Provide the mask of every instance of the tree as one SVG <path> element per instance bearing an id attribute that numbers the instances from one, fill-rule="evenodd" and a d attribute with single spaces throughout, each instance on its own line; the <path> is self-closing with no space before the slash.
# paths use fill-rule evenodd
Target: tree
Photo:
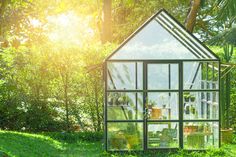
<path id="1" fill-rule="evenodd" d="M 190 32 L 194 32 L 193 31 L 196 21 L 197 14 L 201 4 L 201 0 L 191 0 L 190 2 L 190 6 L 187 17 L 185 21 L 185 25 L 186 29 Z"/>
<path id="2" fill-rule="evenodd" d="M 102 26 L 101 39 L 102 43 L 111 42 L 112 36 L 112 32 L 111 27 L 112 29 L 112 24 L 111 20 L 112 18 L 111 13 L 112 1 L 110 0 L 103 0 L 103 11 L 102 22 Z"/>

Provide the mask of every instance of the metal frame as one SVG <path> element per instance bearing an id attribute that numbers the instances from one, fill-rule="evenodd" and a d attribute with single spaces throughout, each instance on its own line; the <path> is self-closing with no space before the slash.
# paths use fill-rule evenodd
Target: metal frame
<path id="1" fill-rule="evenodd" d="M 220 115 L 220 60 L 218 56 L 217 56 L 197 39 L 197 38 L 187 31 L 183 26 L 164 10 L 162 9 L 154 15 L 146 22 L 126 40 L 109 56 L 106 59 L 104 63 L 104 77 L 105 85 L 104 83 L 105 88 L 104 95 L 105 96 L 104 101 L 105 102 L 104 107 L 104 128 L 105 150 L 108 151 L 112 151 L 108 149 L 108 136 L 107 138 L 108 129 L 107 127 L 108 123 L 118 123 L 135 122 L 143 124 L 143 151 L 156 149 L 159 150 L 174 150 L 178 149 L 178 148 L 148 148 L 147 141 L 148 136 L 147 132 L 148 130 L 147 128 L 148 122 L 177 122 L 179 125 L 178 130 L 179 128 L 179 147 L 180 148 L 184 149 L 183 134 L 184 134 L 183 130 L 183 126 L 184 122 L 218 122 L 219 130 L 219 136 L 218 138 L 219 142 L 219 146 L 221 145 L 220 140 L 220 120 L 221 122 Z M 139 59 L 134 60 L 128 59 L 112 59 L 111 57 L 144 27 L 159 14 L 163 12 L 170 17 L 168 20 L 173 20 L 180 27 L 178 30 L 183 29 L 177 33 L 180 33 L 184 31 L 192 37 L 191 42 L 196 45 L 193 47 L 190 45 L 183 43 L 178 39 L 185 47 L 189 49 L 189 47 L 193 49 L 195 54 L 196 53 L 199 55 L 195 56 L 199 59 L 176 59 L 178 60 L 170 59 L 171 60 L 165 59 L 143 59 L 145 60 Z M 137 106 L 137 93 L 143 93 L 143 119 L 135 120 L 108 120 L 107 113 L 107 97 L 109 92 L 128 92 L 135 93 L 136 104 Z M 185 120 L 183 116 L 183 92 L 218 92 L 218 119 Z M 184 79 L 183 72 L 184 74 L 183 68 L 183 64 L 186 62 L 214 62 L 218 63 L 218 89 L 184 89 L 183 84 Z M 148 92 L 175 92 L 179 93 L 179 116 L 177 120 L 151 120 L 146 118 L 146 100 Z M 178 64 L 179 76 L 179 89 L 155 90 L 148 90 L 147 87 L 147 72 L 148 74 L 147 67 L 148 64 Z M 121 89 L 108 89 L 108 80 L 107 71 L 109 63 L 135 63 L 135 89 L 119 90 Z M 143 67 L 143 88 L 138 90 L 137 78 L 137 74 L 138 70 L 137 63 L 142 63 Z M 202 54 L 207 55 L 204 51 L 207 51 L 213 56 L 217 59 L 200 58 Z M 205 50 L 199 48 L 199 43 Z M 196 46 L 201 52 L 201 54 L 197 51 Z M 125 152 L 127 150 L 119 150 L 121 152 Z M 193 43 L 198 41 L 198 44 Z M 139 151 L 138 149 L 133 151 Z M 175 36 L 170 32 L 175 38 Z M 118 150 L 113 150 L 117 152 Z"/>
<path id="2" fill-rule="evenodd" d="M 154 150 L 152 149 L 161 150 L 170 150 L 179 149 L 177 148 L 148 148 L 147 139 L 147 130 L 148 122 L 177 122 L 179 125 L 178 130 L 179 128 L 179 148 L 184 148 L 183 137 L 183 124 L 186 122 L 218 122 L 219 130 L 220 128 L 220 103 L 219 96 L 218 97 L 218 103 L 219 101 L 218 110 L 218 117 L 219 119 L 202 119 L 196 120 L 198 119 L 188 120 L 183 118 L 183 93 L 186 92 L 218 92 L 218 96 L 220 93 L 220 86 L 219 82 L 220 75 L 218 75 L 218 89 L 183 89 L 183 64 L 187 61 L 163 61 L 163 59 L 160 63 L 160 61 L 143 61 L 143 88 L 142 90 L 135 88 L 137 89 L 131 90 L 107 89 L 107 76 L 106 71 L 107 67 L 107 63 L 120 63 L 122 62 L 112 61 L 106 62 L 104 67 L 105 73 L 104 71 L 105 79 L 105 110 L 104 116 L 105 114 L 105 120 L 104 124 L 105 128 L 105 149 L 106 151 L 110 151 L 107 146 L 107 123 L 121 123 L 132 122 L 143 123 L 143 150 Z M 142 93 L 143 95 L 143 119 L 135 120 L 107 120 L 107 94 L 111 92 L 119 92 L 138 93 Z M 179 119 L 167 120 L 152 120 L 145 118 L 146 107 L 145 107 L 147 95 L 147 93 L 151 93 L 152 92 L 178 92 L 179 94 Z M 147 65 L 149 64 L 178 64 L 179 66 L 179 89 L 175 90 L 148 90 L 147 87 Z M 136 66 L 137 62 L 135 61 L 129 61 L 129 63 L 134 63 Z M 135 77 L 137 77 L 137 68 L 135 68 Z M 216 60 L 213 61 L 217 63 L 219 63 L 218 64 L 220 68 L 220 62 Z M 220 145 L 220 130 L 219 131 L 219 147 Z M 198 62 L 205 62 L 207 61 L 198 60 Z M 195 61 L 190 61 L 193 62 L 197 62 Z M 125 150 L 120 150 L 123 151 L 127 151 Z M 190 62 L 189 60 L 186 62 Z M 137 78 L 134 79 L 137 80 Z M 203 149 L 198 149 L 201 150 Z"/>
<path id="3" fill-rule="evenodd" d="M 147 25 L 154 19 L 159 16 L 163 18 L 163 19 L 167 19 L 170 23 L 174 27 L 173 30 L 175 29 L 179 30 L 178 35 L 182 35 L 186 37 L 191 42 L 184 41 L 188 43 L 185 43 L 185 44 L 181 41 L 180 40 L 177 35 L 176 35 L 166 28 L 169 25 L 166 25 L 166 27 L 162 27 L 165 29 L 180 42 L 181 42 L 183 46 L 190 50 L 190 49 L 197 50 L 196 52 L 195 52 L 191 50 L 190 52 L 191 52 L 196 56 L 196 54 L 201 56 L 204 58 L 197 57 L 198 58 L 205 61 L 208 61 L 209 59 L 203 57 L 202 54 L 202 53 L 208 57 L 208 53 L 207 55 L 204 51 L 206 51 L 214 57 L 216 58 L 212 58 L 209 60 L 216 60 L 220 61 L 220 58 L 215 54 L 205 45 L 197 38 L 190 32 L 178 21 L 164 9 L 162 9 L 152 16 L 133 33 L 114 51 L 105 59 L 105 61 L 112 60 L 116 60 L 111 58 L 115 53 L 119 50 L 131 39 L 137 34 Z M 164 25 L 159 22 L 162 26 L 164 26 Z M 199 47 L 199 45 L 201 46 L 203 47 Z M 139 61 L 143 61 L 142 59 Z M 195 59 L 191 59 L 189 60 L 193 60 Z M 182 38 L 181 38 L 182 40 L 184 39 Z M 183 59 L 178 59 L 181 60 Z"/>

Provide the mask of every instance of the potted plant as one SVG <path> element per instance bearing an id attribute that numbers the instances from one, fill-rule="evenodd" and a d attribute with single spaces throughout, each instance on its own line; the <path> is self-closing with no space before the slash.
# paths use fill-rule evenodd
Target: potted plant
<path id="1" fill-rule="evenodd" d="M 135 124 L 131 123 L 129 123 L 127 127 L 127 130 L 125 132 L 125 137 L 127 141 L 127 148 L 130 149 L 134 149 L 138 146 L 139 146 L 140 143 L 139 138 L 139 133 L 137 131 Z"/>
<path id="2" fill-rule="evenodd" d="M 195 96 L 191 95 L 193 96 L 190 96 L 190 100 L 191 102 L 195 102 Z"/>
<path id="3" fill-rule="evenodd" d="M 113 105 L 113 97 L 110 95 L 109 94 L 108 101 L 108 105 L 111 106 Z"/>
<path id="4" fill-rule="evenodd" d="M 227 144 L 232 143 L 233 135 L 233 129 L 231 128 L 227 128 L 229 129 L 221 129 L 221 139 L 222 143 Z"/>
<path id="5" fill-rule="evenodd" d="M 200 132 L 204 132 L 204 123 L 200 123 L 198 126 L 198 131 Z"/>
<path id="6" fill-rule="evenodd" d="M 193 115 L 194 114 L 196 113 L 196 109 L 195 106 L 191 105 L 190 107 L 190 111 Z"/>
<path id="7" fill-rule="evenodd" d="M 150 100 L 149 99 L 147 108 L 150 109 L 152 109 L 155 105 L 156 107 L 156 105 L 155 101 Z"/>
<path id="8" fill-rule="evenodd" d="M 189 102 L 190 96 L 191 95 L 184 95 L 184 98 L 185 102 Z"/>
<path id="9" fill-rule="evenodd" d="M 120 131 L 118 132 L 114 132 L 110 133 L 109 141 L 110 143 L 111 149 L 125 149 L 127 144 L 125 134 L 124 136 L 124 132 Z"/>
<path id="10" fill-rule="evenodd" d="M 193 148 L 204 148 L 205 146 L 204 134 L 202 133 L 196 132 L 198 133 L 190 134 L 187 136 L 187 143 L 188 147 Z"/>
<path id="11" fill-rule="evenodd" d="M 127 147 L 130 151 L 130 149 L 135 149 L 139 144 L 139 140 L 137 132 L 136 134 L 128 134 L 126 135 L 127 143 Z"/>

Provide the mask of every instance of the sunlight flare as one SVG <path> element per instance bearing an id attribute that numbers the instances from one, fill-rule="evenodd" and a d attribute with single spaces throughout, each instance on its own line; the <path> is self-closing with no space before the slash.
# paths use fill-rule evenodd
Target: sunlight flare
<path id="1" fill-rule="evenodd" d="M 68 13 L 64 13 L 54 16 L 48 16 L 47 18 L 48 22 L 48 26 L 49 30 L 48 37 L 52 42 L 59 42 L 65 44 L 72 44 L 81 45 L 88 40 L 94 37 L 94 33 L 93 29 L 89 26 L 90 19 L 87 17 L 81 17 L 72 12 L 66 12 Z"/>

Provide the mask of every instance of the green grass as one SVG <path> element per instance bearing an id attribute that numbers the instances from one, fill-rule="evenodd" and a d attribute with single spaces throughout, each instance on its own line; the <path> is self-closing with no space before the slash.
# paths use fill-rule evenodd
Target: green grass
<path id="1" fill-rule="evenodd" d="M 35 134 L 23 133 L 8 131 L 0 131 L 0 150 L 5 153 L 12 157 L 94 157 L 99 156 L 99 155 L 102 151 L 102 146 L 101 142 L 91 142 L 79 141 L 71 143 L 67 143 L 62 141 L 56 140 L 48 136 Z M 1 157 L 1 153 L 0 152 L 0 157 Z"/>
<path id="2" fill-rule="evenodd" d="M 130 157 L 224 157 L 222 156 L 229 157 L 236 157 L 236 144 L 228 145 L 223 147 L 219 149 L 214 149 L 204 152 L 189 152 L 181 150 L 181 151 L 169 153 L 157 152 L 153 152 L 155 151 L 143 153 L 142 152 L 134 154 L 135 153 L 119 154 L 109 154 L 103 151 L 102 142 L 96 141 L 100 138 L 95 138 L 96 143 L 92 141 L 94 140 L 89 139 L 89 141 L 85 141 L 85 137 L 84 134 L 82 140 L 78 139 L 72 142 L 71 139 L 65 138 L 62 135 L 49 133 L 50 134 L 36 134 L 22 133 L 10 131 L 0 131 L 0 157 L 2 157 L 4 152 L 12 157 L 73 157 L 117 157 L 121 156 Z M 68 137 L 81 137 L 82 136 L 77 136 L 72 134 Z"/>

